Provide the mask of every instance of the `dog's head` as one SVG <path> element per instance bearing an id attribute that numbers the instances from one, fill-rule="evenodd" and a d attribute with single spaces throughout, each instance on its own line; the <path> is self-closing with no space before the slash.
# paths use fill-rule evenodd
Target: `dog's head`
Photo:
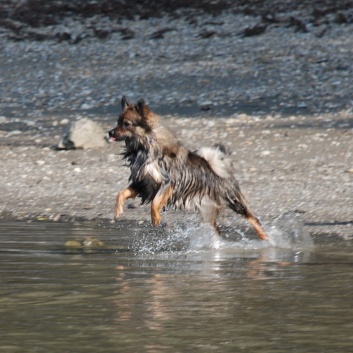
<path id="1" fill-rule="evenodd" d="M 140 99 L 136 105 L 132 104 L 128 101 L 126 97 L 124 96 L 121 101 L 122 107 L 122 111 L 118 119 L 116 127 L 108 132 L 110 140 L 120 141 L 124 140 L 126 141 L 130 141 L 134 139 L 138 140 L 146 137 L 151 134 L 153 127 L 158 123 L 158 117 L 150 111 L 149 107 L 145 103 L 143 99 Z"/>

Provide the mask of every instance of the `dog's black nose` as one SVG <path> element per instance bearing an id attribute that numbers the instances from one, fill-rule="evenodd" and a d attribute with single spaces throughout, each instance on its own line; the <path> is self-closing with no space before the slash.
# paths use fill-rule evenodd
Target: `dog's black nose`
<path id="1" fill-rule="evenodd" d="M 113 130 L 108 131 L 109 139 L 111 141 L 116 141 L 117 139 L 115 135 L 115 129 L 111 129 Z"/>

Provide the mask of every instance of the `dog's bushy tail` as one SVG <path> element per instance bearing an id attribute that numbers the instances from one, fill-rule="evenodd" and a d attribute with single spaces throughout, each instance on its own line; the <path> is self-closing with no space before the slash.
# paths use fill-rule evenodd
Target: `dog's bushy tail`
<path id="1" fill-rule="evenodd" d="M 217 144 L 210 148 L 208 147 L 203 147 L 198 150 L 197 154 L 205 159 L 209 164 L 214 173 L 219 177 L 218 190 L 216 191 L 225 204 L 235 212 L 247 218 L 250 214 L 250 212 L 245 198 L 240 189 L 239 183 L 234 176 L 234 169 L 232 161 L 230 157 L 230 152 L 223 144 Z"/>

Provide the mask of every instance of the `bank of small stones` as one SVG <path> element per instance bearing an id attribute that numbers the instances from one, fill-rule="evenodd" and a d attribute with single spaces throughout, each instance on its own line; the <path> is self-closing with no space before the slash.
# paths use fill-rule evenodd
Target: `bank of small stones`
<path id="1" fill-rule="evenodd" d="M 168 112 L 183 110 L 187 114 L 231 115 L 235 112 L 255 113 L 312 114 L 348 109 L 352 106 L 352 82 L 353 70 L 351 62 L 353 48 L 352 23 L 352 6 L 342 1 L 330 6 L 325 1 L 313 8 L 305 3 L 300 7 L 263 4 L 233 7 L 229 1 L 217 2 L 204 10 L 196 6 L 178 9 L 176 14 L 170 11 L 166 14 L 156 10 L 152 0 L 148 6 L 156 11 L 145 15 L 141 8 L 131 8 L 121 1 L 120 9 L 106 9 L 99 0 L 96 7 L 84 7 L 80 0 L 69 6 L 67 2 L 55 2 L 58 10 L 50 15 L 50 9 L 34 12 L 30 19 L 25 7 L 33 8 L 39 1 L 25 2 L 9 10 L 3 4 L 0 37 L 2 48 L 0 58 L 3 69 L 0 108 L 3 116 L 22 116 L 37 117 L 46 112 L 66 111 L 93 112 L 100 114 L 112 112 L 119 104 L 120 96 L 124 94 L 136 99 L 142 96 L 152 105 Z"/>

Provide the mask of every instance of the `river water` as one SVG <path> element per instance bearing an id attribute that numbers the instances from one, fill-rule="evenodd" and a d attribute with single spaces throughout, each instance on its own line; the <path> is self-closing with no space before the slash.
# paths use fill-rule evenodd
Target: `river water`
<path id="1" fill-rule="evenodd" d="M 294 221 L 291 238 L 302 237 L 299 241 L 278 241 L 286 238 L 282 230 L 271 229 L 271 243 L 241 237 L 218 239 L 208 228 L 198 227 L 154 230 L 149 226 L 127 221 L 116 224 L 71 224 L 36 222 L 31 223 L 2 221 L 0 225 L 0 316 L 0 352 L 41 352 L 45 353 L 82 352 L 149 352 L 153 353 L 180 352 L 353 352 L 353 245 L 345 241 L 335 241 L 333 237 L 315 236 L 314 243 L 309 235 L 302 236 L 303 231 Z"/>

